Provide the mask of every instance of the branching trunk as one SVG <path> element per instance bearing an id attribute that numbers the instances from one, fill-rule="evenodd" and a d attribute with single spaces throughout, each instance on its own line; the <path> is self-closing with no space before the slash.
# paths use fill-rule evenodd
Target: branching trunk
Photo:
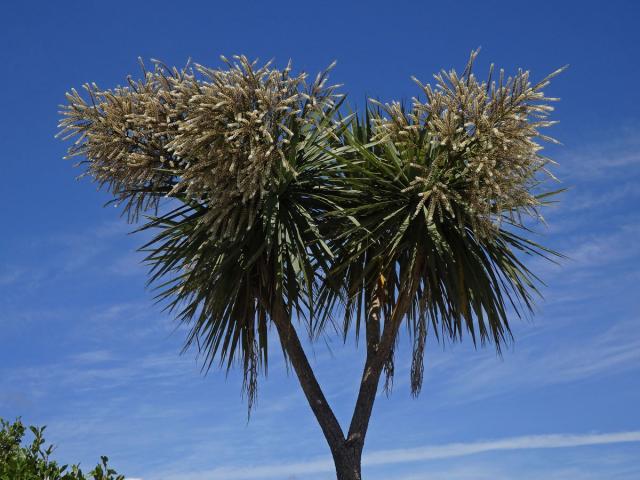
<path id="1" fill-rule="evenodd" d="M 358 396 L 348 434 L 346 438 L 340 425 L 323 393 L 321 388 L 309 363 L 296 331 L 289 318 L 284 314 L 274 315 L 273 321 L 276 326 L 281 342 L 295 372 L 304 393 L 329 445 L 333 458 L 338 480 L 361 480 L 361 461 L 364 443 L 382 371 L 392 349 L 400 323 L 400 315 L 393 315 L 385 324 L 382 333 L 380 333 L 380 300 L 381 289 L 377 288 L 372 300 L 372 307 L 368 313 L 366 321 L 367 354 Z"/>
<path id="2" fill-rule="evenodd" d="M 292 365 L 307 400 L 319 424 L 328 443 L 334 458 L 343 454 L 342 450 L 344 446 L 344 435 L 338 421 L 329 405 L 309 363 L 296 331 L 290 320 L 285 315 L 274 315 L 273 320 L 285 351 Z"/>
<path id="3" fill-rule="evenodd" d="M 400 316 L 394 314 L 385 322 L 382 334 L 380 334 L 380 311 L 384 294 L 384 277 L 380 276 L 372 296 L 371 305 L 366 321 L 367 354 L 359 391 L 347 438 L 347 442 L 355 451 L 358 457 L 361 457 L 382 371 L 391 354 L 400 323 Z"/>
<path id="4" fill-rule="evenodd" d="M 310 365 L 295 329 L 289 319 L 283 315 L 274 315 L 273 320 L 285 351 L 292 365 L 307 400 L 323 432 L 331 451 L 335 466 L 338 480 L 361 480 L 361 448 L 355 448 L 347 442 L 338 421 L 326 399 Z"/>

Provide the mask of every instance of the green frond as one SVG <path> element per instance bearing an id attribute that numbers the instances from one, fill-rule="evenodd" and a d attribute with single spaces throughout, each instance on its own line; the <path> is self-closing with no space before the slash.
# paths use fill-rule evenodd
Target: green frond
<path id="1" fill-rule="evenodd" d="M 458 341 L 466 331 L 477 345 L 492 341 L 498 350 L 511 338 L 509 315 L 527 315 L 534 306 L 540 281 L 525 265 L 525 257 L 534 255 L 552 260 L 559 255 L 530 240 L 530 220 L 543 220 L 540 211 L 558 191 L 545 189 L 552 161 L 540 155 L 541 141 L 554 141 L 540 131 L 554 123 L 547 120 L 553 100 L 542 93 L 552 75 L 532 86 L 528 71 L 479 82 L 472 73 L 475 51 L 460 76 L 454 70 L 437 74 L 435 87 L 417 82 L 425 100 L 414 99 L 411 105 L 373 103 L 362 116 L 342 113 L 344 97 L 328 81 L 328 69 L 308 84 L 305 74 L 293 75 L 289 64 L 283 71 L 237 56 L 217 70 L 199 65 L 178 70 L 159 64 L 125 87 L 104 90 L 93 84 L 85 86 L 88 100 L 72 89 L 62 110 L 61 137 L 75 139 L 68 156 L 83 158 L 84 173 L 109 191 L 133 221 L 146 214 L 147 221 L 140 229 L 154 232 L 152 240 L 142 247 L 150 268 L 149 282 L 158 290 L 157 298 L 189 328 L 185 349 L 194 346 L 201 353 L 205 370 L 217 362 L 226 369 L 238 363 L 243 367 L 249 407 L 254 403 L 259 373 L 266 370 L 269 356 L 268 329 L 273 318 L 290 322 L 295 316 L 315 339 L 332 324 L 344 337 L 375 320 L 377 329 L 404 325 L 414 341 L 410 382 L 413 394 L 420 392 L 427 334 Z M 389 386 L 393 375 L 393 350 L 384 361 Z M 166 196 L 173 209 L 158 208 Z"/>
<path id="2" fill-rule="evenodd" d="M 496 84 L 491 80 L 481 83 L 471 74 L 475 52 L 461 77 L 453 71 L 437 75 L 438 87 L 420 86 L 427 98 L 425 103 L 415 99 L 409 110 L 399 103 L 384 105 L 377 103 L 376 110 L 367 109 L 364 122 L 355 117 L 341 137 L 345 146 L 338 156 L 344 180 L 351 188 L 351 195 L 343 200 L 340 209 L 329 213 L 324 220 L 335 228 L 330 243 L 335 254 L 331 274 L 319 302 L 344 306 L 344 335 L 355 322 L 356 334 L 365 320 L 370 302 L 381 301 L 384 323 L 403 321 L 414 341 L 411 381 L 413 394 L 420 391 L 426 334 L 429 328 L 437 336 L 459 341 L 467 331 L 475 344 L 494 343 L 498 351 L 511 337 L 509 314 L 527 315 L 532 311 L 541 281 L 525 265 L 524 256 L 536 255 L 552 261 L 560 255 L 525 238 L 530 232 L 527 219 L 541 220 L 540 210 L 558 190 L 544 190 L 547 181 L 556 179 L 545 168 L 551 162 L 540 155 L 536 139 L 549 140 L 537 130 L 553 124 L 544 120 L 549 99 L 540 91 L 547 81 L 531 86 L 525 71 Z M 375 292 L 377 279 L 386 279 L 385 293 Z"/>
<path id="3" fill-rule="evenodd" d="M 77 139 L 68 153 L 85 157 L 85 172 L 114 195 L 114 202 L 123 202 L 132 220 L 145 213 L 147 221 L 139 230 L 153 231 L 155 237 L 143 247 L 150 270 L 149 283 L 158 290 L 157 299 L 190 328 L 184 348 L 195 347 L 201 354 L 205 371 L 217 361 L 226 368 L 240 362 L 245 374 L 245 387 L 250 409 L 255 399 L 259 372 L 266 371 L 268 360 L 268 327 L 273 315 L 282 315 L 287 322 L 298 317 L 311 331 L 314 314 L 312 297 L 331 252 L 315 220 L 330 208 L 334 187 L 331 183 L 337 163 L 329 151 L 335 148 L 340 126 L 332 121 L 343 100 L 327 82 L 327 70 L 307 85 L 305 74 L 292 76 L 290 68 L 280 71 L 267 64 L 259 67 L 245 57 L 236 57 L 223 69 L 211 69 L 196 64 L 195 69 L 171 70 L 157 62 L 154 71 L 145 71 L 143 80 L 112 90 L 102 90 L 93 84 L 86 87 L 90 101 L 85 101 L 76 91 L 68 95 L 69 104 L 64 107 L 60 134 Z M 159 200 L 167 196 L 175 209 L 158 214 Z"/>

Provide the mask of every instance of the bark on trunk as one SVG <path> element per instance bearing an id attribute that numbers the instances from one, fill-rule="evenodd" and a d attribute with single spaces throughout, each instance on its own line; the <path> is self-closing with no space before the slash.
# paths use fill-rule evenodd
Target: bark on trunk
<path id="1" fill-rule="evenodd" d="M 328 403 L 309 363 L 296 331 L 291 322 L 286 316 L 275 314 L 273 320 L 285 351 L 292 365 L 307 400 L 319 424 L 328 443 L 334 458 L 339 458 L 344 455 L 342 448 L 344 444 L 344 435 L 338 421 Z"/>
<path id="2" fill-rule="evenodd" d="M 356 456 L 361 457 L 372 411 L 374 404 L 381 375 L 385 363 L 389 357 L 397 329 L 391 322 L 385 323 L 382 333 L 380 331 L 381 325 L 380 312 L 385 293 L 385 277 L 380 275 L 375 288 L 371 293 L 370 308 L 368 312 L 365 324 L 366 328 L 367 350 L 366 359 L 358 395 L 355 406 L 346 441 L 355 449 Z"/>
<path id="3" fill-rule="evenodd" d="M 367 355 L 359 392 L 347 438 L 326 399 L 310 365 L 295 329 L 283 308 L 272 317 L 283 347 L 292 365 L 304 393 L 330 447 L 336 470 L 337 480 L 362 480 L 361 467 L 361 459 L 366 435 L 383 367 L 391 352 L 400 322 L 400 317 L 396 313 L 385 324 L 382 332 L 380 332 L 380 298 L 376 298 L 381 289 L 374 295 L 374 306 L 367 316 L 366 326 L 367 330 Z"/>
<path id="4" fill-rule="evenodd" d="M 337 459 L 334 455 L 334 462 L 337 476 L 337 480 L 362 480 L 361 471 L 361 456 L 351 449 L 347 448 L 346 442 L 342 453 Z"/>
<path id="5" fill-rule="evenodd" d="M 361 480 L 361 462 L 362 446 L 361 442 L 350 442 L 346 439 L 338 421 L 328 403 L 309 363 L 296 331 L 288 318 L 284 315 L 274 315 L 273 320 L 285 351 L 291 363 L 304 393 L 329 445 L 335 465 L 337 480 Z"/>

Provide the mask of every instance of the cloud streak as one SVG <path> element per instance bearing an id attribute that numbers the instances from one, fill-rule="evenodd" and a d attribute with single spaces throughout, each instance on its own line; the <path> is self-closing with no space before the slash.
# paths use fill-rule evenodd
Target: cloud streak
<path id="1" fill-rule="evenodd" d="M 498 451 L 509 451 L 539 449 L 552 449 L 640 442 L 640 430 L 610 433 L 533 435 L 513 437 L 496 440 L 452 443 L 441 445 L 429 445 L 415 448 L 383 450 L 372 452 L 364 456 L 363 465 L 367 467 L 446 459 Z M 322 458 L 303 462 L 275 465 L 236 467 L 223 467 L 205 471 L 170 475 L 165 479 L 176 480 L 248 480 L 261 478 L 286 477 L 332 472 L 334 468 L 330 459 Z"/>
<path id="2" fill-rule="evenodd" d="M 534 435 L 506 438 L 501 440 L 455 443 L 437 446 L 428 446 L 409 449 L 401 449 L 378 451 L 363 459 L 363 464 L 369 466 L 444 459 L 464 456 L 494 451 L 567 448 L 597 445 L 604 445 L 620 443 L 640 442 L 640 431 L 628 431 L 628 432 L 593 434 L 564 434 Z"/>
<path id="3" fill-rule="evenodd" d="M 634 370 L 640 368 L 640 338 L 638 334 L 637 319 L 633 317 L 624 321 L 620 321 L 597 336 L 576 336 L 576 340 L 570 343 L 547 335 L 543 341 L 533 342 L 509 353 L 507 360 L 501 361 L 487 352 L 481 352 L 476 355 L 456 356 L 456 362 L 443 363 L 441 371 L 435 372 L 432 367 L 432 375 L 446 378 L 441 401 L 449 405 L 479 400 L 493 396 L 516 391 L 524 392 L 531 389 L 589 379 L 608 373 L 617 373 Z"/>

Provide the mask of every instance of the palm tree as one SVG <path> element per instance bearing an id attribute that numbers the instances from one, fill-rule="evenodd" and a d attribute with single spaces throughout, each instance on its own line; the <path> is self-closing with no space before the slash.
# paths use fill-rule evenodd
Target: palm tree
<path id="1" fill-rule="evenodd" d="M 273 323 L 286 359 L 290 362 L 330 448 L 339 480 L 361 479 L 361 455 L 381 374 L 393 377 L 394 346 L 404 323 L 414 343 L 411 377 L 412 392 L 417 395 L 422 384 L 423 354 L 429 327 L 434 335 L 458 340 L 466 329 L 476 343 L 493 342 L 498 349 L 510 338 L 508 307 L 518 316 L 531 309 L 538 279 L 522 264 L 522 254 L 550 258 L 555 254 L 526 238 L 529 218 L 540 219 L 539 209 L 553 192 L 542 190 L 549 161 L 540 155 L 536 139 L 549 140 L 537 130 L 548 125 L 549 100 L 541 93 L 551 77 L 531 86 L 527 72 L 479 83 L 472 73 L 474 53 L 462 75 L 441 72 L 436 89 L 421 85 L 427 101 L 414 100 L 409 110 L 397 103 L 367 108 L 365 118 L 341 115 L 343 97 L 327 81 L 327 69 L 308 85 L 305 75 L 292 76 L 290 65 L 282 71 L 237 57 L 222 70 L 200 66 L 171 69 L 159 63 L 140 80 L 109 91 L 87 84 L 88 102 L 73 89 L 62 112 L 61 135 L 76 138 L 69 155 L 84 157 L 85 173 L 108 189 L 133 222 L 142 214 L 146 220 L 139 230 L 154 230 L 154 238 L 143 247 L 159 297 L 191 329 L 184 347 L 195 346 L 209 368 L 216 361 L 230 369 L 236 362 L 242 365 L 250 410 L 256 396 L 258 376 L 268 364 L 268 330 Z M 346 435 L 333 413 L 309 363 L 298 334 L 301 327 L 314 339 L 332 324 L 344 333 L 365 331 L 367 355 L 352 420 Z"/>

